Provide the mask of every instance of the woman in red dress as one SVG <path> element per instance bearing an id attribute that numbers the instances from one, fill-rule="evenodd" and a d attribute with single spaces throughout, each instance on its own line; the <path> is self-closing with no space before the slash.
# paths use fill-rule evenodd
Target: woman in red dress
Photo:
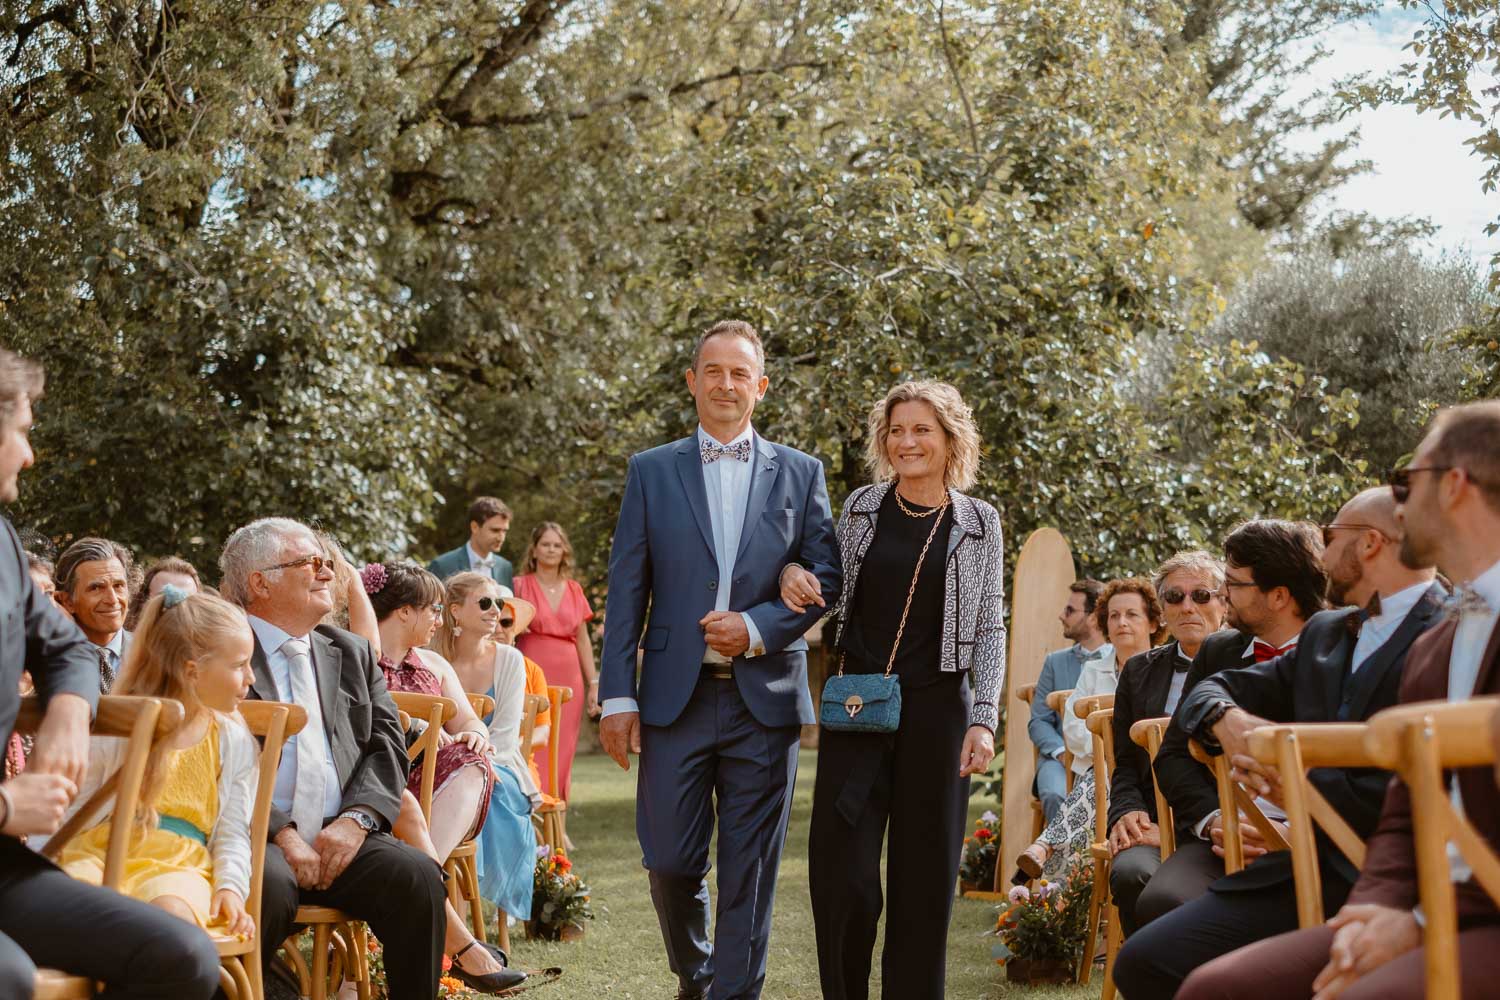
<path id="1" fill-rule="evenodd" d="M 544 521 L 533 530 L 520 575 L 514 579 L 515 594 L 538 609 L 527 633 L 517 638 L 517 646 L 525 656 L 540 664 L 550 686 L 572 687 L 574 697 L 562 706 L 559 737 L 559 765 L 554 794 L 566 801 L 568 797 L 571 767 L 585 709 L 592 718 L 598 714 L 597 677 L 588 623 L 594 615 L 580 585 L 572 578 L 573 558 L 572 548 L 560 524 Z M 537 756 L 544 791 L 554 791 L 545 750 Z"/>

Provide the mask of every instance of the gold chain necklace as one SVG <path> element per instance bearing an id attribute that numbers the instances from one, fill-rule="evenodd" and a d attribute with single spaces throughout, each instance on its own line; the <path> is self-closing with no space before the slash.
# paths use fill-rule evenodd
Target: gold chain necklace
<path id="1" fill-rule="evenodd" d="M 901 496 L 897 487 L 893 486 L 892 490 L 899 508 L 905 514 L 910 517 L 919 519 L 934 515 L 944 510 L 948 503 L 947 494 L 939 505 L 924 512 L 918 512 L 909 507 Z"/>

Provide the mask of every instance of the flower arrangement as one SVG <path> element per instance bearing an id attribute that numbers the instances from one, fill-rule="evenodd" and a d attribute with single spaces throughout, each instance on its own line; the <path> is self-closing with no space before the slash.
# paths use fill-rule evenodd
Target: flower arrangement
<path id="1" fill-rule="evenodd" d="M 1000 907 L 994 935 L 999 939 L 991 951 L 998 965 L 1012 964 L 1007 973 L 1013 979 L 1071 979 L 1084 945 L 1087 932 L 1088 909 L 1093 883 L 1092 867 L 1086 858 L 1075 859 L 1063 882 L 1041 881 L 1035 891 L 1022 886 L 1013 887 Z"/>
<path id="2" fill-rule="evenodd" d="M 368 963 L 371 981 L 371 1000 L 389 1000 L 382 946 L 372 933 L 367 935 Z M 437 1000 L 471 1000 L 480 996 L 451 974 L 452 959 L 443 955 Z"/>
<path id="3" fill-rule="evenodd" d="M 976 822 L 973 833 L 965 838 L 959 874 L 961 884 L 965 890 L 987 890 L 994 884 L 1000 839 L 997 814 L 987 810 Z"/>
<path id="4" fill-rule="evenodd" d="M 589 886 L 572 870 L 571 861 L 563 854 L 544 846 L 539 848 L 534 876 L 532 917 L 527 929 L 536 936 L 554 940 L 577 936 L 584 929 L 582 921 L 593 919 Z"/>

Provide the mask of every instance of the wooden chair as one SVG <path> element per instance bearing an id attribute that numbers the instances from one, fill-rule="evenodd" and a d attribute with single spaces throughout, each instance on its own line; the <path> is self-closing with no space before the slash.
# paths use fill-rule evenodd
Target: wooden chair
<path id="1" fill-rule="evenodd" d="M 1373 715 L 1365 733 L 1365 750 L 1376 765 L 1398 771 L 1410 791 L 1419 897 L 1427 923 L 1423 932 L 1427 1000 L 1458 1000 L 1461 988 L 1456 895 L 1450 874 L 1448 846 L 1453 843 L 1473 873 L 1474 880 L 1493 899 L 1500 903 L 1500 860 L 1468 819 L 1453 807 L 1444 773 L 1447 769 L 1494 766 L 1498 755 L 1491 730 L 1500 707 L 1500 698 L 1484 697 L 1456 703 L 1432 702 L 1401 705 Z"/>
<path id="2" fill-rule="evenodd" d="M 482 902 L 477 870 L 477 843 L 473 837 L 457 845 L 444 863 L 444 869 L 448 876 L 448 891 L 450 899 L 456 910 L 462 912 L 467 904 L 471 932 L 482 944 L 487 942 Z M 468 701 L 476 716 L 482 720 L 494 711 L 494 700 L 484 694 L 468 693 Z M 498 942 L 502 949 L 509 951 L 509 940 L 505 921 L 501 918 Z"/>
<path id="3" fill-rule="evenodd" d="M 561 795 L 559 775 L 562 705 L 574 698 L 573 688 L 561 686 L 549 686 L 548 691 L 552 723 L 549 729 L 547 750 L 549 766 L 547 791 L 553 801 L 544 802 L 536 811 L 542 821 L 542 841 L 551 847 L 554 852 L 566 855 L 566 842 L 565 821 L 568 804 Z"/>
<path id="4" fill-rule="evenodd" d="M 1249 792 L 1232 780 L 1230 762 L 1225 754 L 1211 755 L 1195 740 L 1189 740 L 1191 755 L 1211 771 L 1216 784 L 1223 831 L 1225 870 L 1226 874 L 1236 873 L 1245 867 L 1243 839 L 1240 827 L 1242 814 L 1261 831 L 1268 850 L 1289 850 L 1289 844 L 1270 824 Z"/>
<path id="5" fill-rule="evenodd" d="M 1258 761 L 1277 767 L 1281 777 L 1295 881 L 1299 924 L 1303 929 L 1324 923 L 1320 870 L 1315 835 L 1316 826 L 1322 828 L 1334 844 L 1358 870 L 1364 866 L 1365 844 L 1307 777 L 1308 769 L 1323 767 L 1377 767 L 1365 749 L 1366 726 L 1362 724 L 1332 723 L 1310 723 L 1306 724 L 1263 726 L 1250 733 L 1250 752 Z"/>
<path id="6" fill-rule="evenodd" d="M 306 709 L 296 705 L 246 699 L 242 704 L 241 713 L 252 733 L 262 741 L 258 770 L 257 791 L 250 818 L 251 876 L 246 909 L 257 930 L 248 940 L 242 940 L 217 933 L 213 936 L 221 961 L 221 987 L 229 1000 L 264 1000 L 260 939 L 264 861 L 275 780 L 286 739 L 302 730 L 307 721 Z"/>
<path id="7" fill-rule="evenodd" d="M 1087 697 L 1075 702 L 1074 712 L 1084 718 L 1092 737 L 1094 764 L 1095 839 L 1090 848 L 1093 865 L 1093 879 L 1084 949 L 1077 976 L 1079 984 L 1087 985 L 1090 980 L 1100 924 L 1104 921 L 1106 941 L 1105 979 L 1100 1000 L 1112 1000 L 1116 992 L 1112 977 L 1113 963 L 1122 939 L 1118 911 L 1113 902 L 1109 885 L 1112 857 L 1109 847 L 1107 826 L 1109 786 L 1114 767 L 1113 732 L 1113 695 Z M 1101 707 L 1098 703 L 1107 698 L 1111 704 Z"/>
<path id="8" fill-rule="evenodd" d="M 1033 793 L 1030 800 L 1033 819 L 1032 828 L 1032 840 L 1037 839 L 1045 828 L 1046 822 L 1044 809 L 1038 797 Z M 1049 694 L 1046 703 L 1055 712 L 1061 713 L 1067 695 L 1072 694 L 1071 689 L 1060 692 L 1056 691 Z M 1067 791 L 1071 790 L 1073 775 L 1071 769 L 1072 754 L 1065 749 L 1060 760 L 1065 770 L 1065 784 Z M 1017 690 L 1017 697 L 1030 707 L 1034 697 L 1036 684 L 1025 684 Z M 1039 751 L 1033 743 L 1032 748 L 1034 763 L 1033 772 L 1035 775 L 1035 765 L 1039 760 Z M 1053 699 L 1058 694 L 1062 695 L 1062 699 Z"/>
<path id="9" fill-rule="evenodd" d="M 54 861 L 66 844 L 76 835 L 96 825 L 101 808 L 113 795 L 115 815 L 132 818 L 137 809 L 146 763 L 161 741 L 177 729 L 185 715 L 181 704 L 174 700 L 126 696 L 102 696 L 91 731 L 93 735 L 120 737 L 129 741 L 121 766 L 45 844 L 41 853 Z M 36 1000 L 83 1000 L 94 997 L 100 984 L 86 978 L 73 976 L 54 970 L 42 969 L 37 972 L 33 995 Z M 112 822 L 101 885 L 117 890 L 126 863 L 133 822 Z M 22 697 L 14 731 L 33 734 L 42 722 L 45 710 L 39 697 Z"/>
<path id="10" fill-rule="evenodd" d="M 1137 720 L 1132 726 L 1129 735 L 1132 741 L 1147 750 L 1150 760 L 1153 765 L 1171 720 L 1170 716 Z M 1175 852 L 1175 828 L 1171 808 L 1159 783 L 1153 780 L 1153 784 L 1157 813 L 1157 823 L 1160 839 L 1160 854 L 1163 862 Z"/>

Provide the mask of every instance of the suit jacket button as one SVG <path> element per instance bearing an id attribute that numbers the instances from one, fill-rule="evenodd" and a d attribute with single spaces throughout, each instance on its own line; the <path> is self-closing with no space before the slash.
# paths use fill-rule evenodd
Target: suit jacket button
<path id="1" fill-rule="evenodd" d="M 708 589 L 712 591 L 717 589 L 717 581 L 711 581 L 708 585 Z"/>

